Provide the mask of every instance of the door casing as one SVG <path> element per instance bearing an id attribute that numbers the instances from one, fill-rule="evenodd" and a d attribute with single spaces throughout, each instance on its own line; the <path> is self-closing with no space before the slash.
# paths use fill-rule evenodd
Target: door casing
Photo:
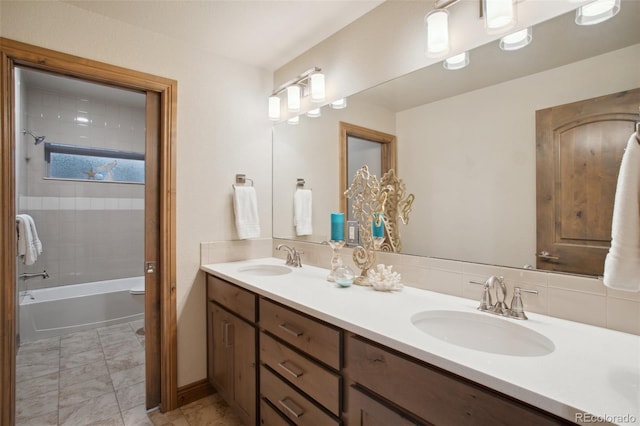
<path id="1" fill-rule="evenodd" d="M 152 208 L 156 213 L 146 225 L 145 236 L 152 235 L 155 240 L 145 241 L 145 255 L 157 262 L 156 277 L 147 277 L 147 283 L 154 280 L 158 285 L 145 295 L 145 326 L 150 334 L 147 338 L 150 349 L 146 350 L 147 408 L 158 405 L 163 413 L 178 407 L 177 370 L 176 257 L 176 150 L 177 81 L 6 39 L 0 37 L 0 119 L 2 124 L 0 135 L 0 204 L 0 281 L 5 285 L 0 294 L 0 343 L 2 347 L 0 354 L 0 424 L 15 424 L 15 378 L 16 330 L 15 285 L 7 285 L 16 282 L 15 250 L 16 244 L 15 219 L 15 188 L 14 67 L 23 66 L 95 82 L 144 92 L 147 96 L 147 121 L 153 123 L 153 128 L 147 131 L 146 144 L 153 156 L 157 179 L 145 191 L 145 220 Z"/>

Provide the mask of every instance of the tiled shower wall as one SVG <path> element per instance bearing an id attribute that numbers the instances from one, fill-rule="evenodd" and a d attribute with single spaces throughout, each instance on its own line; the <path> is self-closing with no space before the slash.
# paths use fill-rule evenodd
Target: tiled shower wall
<path id="1" fill-rule="evenodd" d="M 47 271 L 51 278 L 44 280 L 37 278 L 29 280 L 27 288 L 32 289 L 143 275 L 144 243 L 144 185 L 93 181 L 70 181 L 45 179 L 44 143 L 35 147 L 33 137 L 20 134 L 24 155 L 16 159 L 19 165 L 27 169 L 26 190 L 18 197 L 18 213 L 28 213 L 34 218 L 44 250 L 34 265 L 27 266 L 19 263 L 19 273 Z M 45 135 L 48 142 L 140 152 L 144 152 L 145 130 L 145 106 L 138 107 L 37 87 L 27 86 L 24 104 L 24 127 L 39 135 Z M 88 123 L 77 122 L 76 117 L 88 118 Z"/>

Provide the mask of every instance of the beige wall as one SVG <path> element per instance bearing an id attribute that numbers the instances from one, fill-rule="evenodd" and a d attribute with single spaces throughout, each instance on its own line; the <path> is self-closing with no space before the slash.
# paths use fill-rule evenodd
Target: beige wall
<path id="1" fill-rule="evenodd" d="M 0 36 L 136 70 L 178 80 L 177 175 L 177 250 L 178 352 L 178 385 L 182 386 L 206 378 L 205 289 L 203 275 L 199 273 L 200 255 L 199 242 L 204 241 L 236 239 L 231 202 L 231 188 L 236 173 L 245 173 L 254 180 L 260 204 L 259 213 L 263 236 L 271 236 L 271 161 L 270 124 L 266 119 L 265 99 L 271 89 L 271 76 L 269 72 L 197 50 L 191 46 L 57 1 L 0 1 Z"/>

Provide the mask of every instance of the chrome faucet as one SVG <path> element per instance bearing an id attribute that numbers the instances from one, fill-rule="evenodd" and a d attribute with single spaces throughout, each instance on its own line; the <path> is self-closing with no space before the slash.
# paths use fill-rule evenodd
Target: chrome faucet
<path id="1" fill-rule="evenodd" d="M 284 244 L 281 244 L 276 247 L 276 250 L 280 250 L 285 249 L 287 252 L 286 265 L 296 267 L 302 267 L 301 258 L 301 254 L 305 253 L 301 250 L 297 250 L 296 248 L 288 246 Z"/>
<path id="2" fill-rule="evenodd" d="M 511 308 L 505 302 L 507 291 L 506 285 L 503 277 L 491 276 L 483 283 L 474 281 L 470 281 L 470 283 L 482 285 L 483 286 L 480 304 L 477 309 L 481 311 L 517 319 L 528 319 L 524 311 L 521 293 L 539 294 L 536 290 L 523 289 L 519 287 L 514 287 L 514 293 L 511 302 Z M 492 289 L 497 303 L 493 304 L 491 293 Z"/>
<path id="3" fill-rule="evenodd" d="M 42 279 L 46 279 L 50 277 L 46 270 L 42 271 L 44 272 L 38 273 L 26 273 L 20 274 L 18 278 L 21 279 L 25 280 L 36 277 L 41 277 Z"/>

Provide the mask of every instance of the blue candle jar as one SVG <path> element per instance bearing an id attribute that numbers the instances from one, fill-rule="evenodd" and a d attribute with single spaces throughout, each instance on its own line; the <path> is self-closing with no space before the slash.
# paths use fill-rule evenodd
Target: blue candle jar
<path id="1" fill-rule="evenodd" d="M 331 213 L 331 241 L 344 241 L 344 213 Z"/>

